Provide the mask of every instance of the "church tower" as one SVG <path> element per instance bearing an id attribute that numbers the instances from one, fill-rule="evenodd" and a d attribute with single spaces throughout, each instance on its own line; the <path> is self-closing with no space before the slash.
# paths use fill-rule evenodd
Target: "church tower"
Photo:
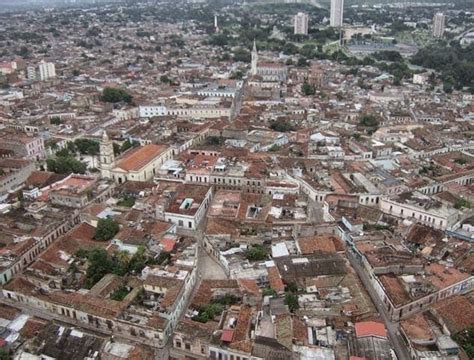
<path id="1" fill-rule="evenodd" d="M 99 159 L 101 174 L 103 178 L 110 178 L 112 169 L 115 165 L 115 159 L 113 145 L 112 141 L 108 137 L 106 132 L 104 129 L 102 138 L 100 144 L 100 161 Z"/>
<path id="2" fill-rule="evenodd" d="M 251 74 L 253 75 L 257 75 L 258 58 L 258 54 L 256 44 L 256 42 L 254 38 L 253 48 L 251 54 Z"/>

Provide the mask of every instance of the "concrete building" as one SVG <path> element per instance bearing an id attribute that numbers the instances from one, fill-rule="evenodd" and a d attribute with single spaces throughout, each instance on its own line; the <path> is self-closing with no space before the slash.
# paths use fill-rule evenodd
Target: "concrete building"
<path id="1" fill-rule="evenodd" d="M 343 14 L 344 0 L 331 0 L 330 17 L 330 26 L 335 27 L 341 27 L 343 24 Z"/>
<path id="2" fill-rule="evenodd" d="M 43 81 L 51 79 L 56 77 L 55 65 L 52 63 L 46 62 L 42 62 L 38 65 L 38 69 L 39 79 Z"/>
<path id="3" fill-rule="evenodd" d="M 442 13 L 436 13 L 433 18 L 433 27 L 432 32 L 433 36 L 439 38 L 443 37 L 445 28 L 445 15 Z"/>
<path id="4" fill-rule="evenodd" d="M 294 16 L 294 34 L 308 35 L 308 21 L 309 19 L 308 14 L 301 12 L 297 12 L 299 13 Z"/>
<path id="5" fill-rule="evenodd" d="M 26 70 L 27 75 L 27 79 L 30 80 L 36 80 L 36 68 L 33 66 L 28 66 Z"/>

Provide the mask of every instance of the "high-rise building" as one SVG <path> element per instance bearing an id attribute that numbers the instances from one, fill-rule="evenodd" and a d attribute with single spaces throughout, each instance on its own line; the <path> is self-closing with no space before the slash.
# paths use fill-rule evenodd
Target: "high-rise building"
<path id="1" fill-rule="evenodd" d="M 219 32 L 218 22 L 218 18 L 216 14 L 214 16 L 214 28 L 216 33 Z"/>
<path id="2" fill-rule="evenodd" d="M 55 66 L 53 63 L 50 63 L 42 61 L 38 66 L 39 79 L 43 81 L 46 80 L 56 77 Z"/>
<path id="3" fill-rule="evenodd" d="M 436 13 L 433 18 L 433 28 L 432 32 L 434 37 L 436 37 L 440 38 L 444 35 L 445 25 L 445 15 L 442 13 Z"/>
<path id="4" fill-rule="evenodd" d="M 331 0 L 330 17 L 330 26 L 335 27 L 341 27 L 343 24 L 343 14 L 344 0 Z"/>
<path id="5" fill-rule="evenodd" d="M 33 66 L 28 66 L 26 70 L 28 80 L 36 80 L 36 68 Z"/>
<path id="6" fill-rule="evenodd" d="M 294 34 L 298 34 L 307 35 L 308 33 L 308 22 L 309 18 L 307 13 L 300 12 L 294 16 Z"/>

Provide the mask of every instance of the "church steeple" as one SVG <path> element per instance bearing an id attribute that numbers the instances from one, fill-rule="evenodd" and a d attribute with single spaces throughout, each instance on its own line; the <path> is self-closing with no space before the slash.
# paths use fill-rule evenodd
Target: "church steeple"
<path id="1" fill-rule="evenodd" d="M 115 159 L 112 141 L 109 138 L 105 130 L 104 129 L 102 136 L 100 144 L 100 161 L 99 161 L 102 177 L 110 178 L 110 171 L 115 165 Z"/>
<path id="2" fill-rule="evenodd" d="M 253 75 L 257 75 L 258 57 L 256 42 L 254 38 L 252 53 L 251 54 L 251 74 Z"/>

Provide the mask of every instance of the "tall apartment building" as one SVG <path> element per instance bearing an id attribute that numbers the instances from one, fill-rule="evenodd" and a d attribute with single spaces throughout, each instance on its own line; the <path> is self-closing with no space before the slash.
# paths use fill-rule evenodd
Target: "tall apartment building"
<path id="1" fill-rule="evenodd" d="M 335 27 L 341 27 L 343 23 L 343 14 L 344 0 L 331 0 L 330 17 L 330 26 Z"/>
<path id="2" fill-rule="evenodd" d="M 36 72 L 36 68 L 33 66 L 28 66 L 26 70 L 27 74 L 28 81 L 29 80 L 36 80 L 37 75 Z"/>
<path id="3" fill-rule="evenodd" d="M 308 22 L 309 18 L 307 13 L 300 12 L 294 16 L 294 34 L 308 35 Z"/>
<path id="4" fill-rule="evenodd" d="M 42 61 L 38 66 L 38 69 L 39 79 L 43 81 L 46 80 L 57 77 L 56 76 L 55 67 L 56 66 L 52 63 Z"/>
<path id="5" fill-rule="evenodd" d="M 41 61 L 38 65 L 37 67 L 33 66 L 28 66 L 27 69 L 27 78 L 30 80 L 39 80 L 43 81 L 51 79 L 56 77 L 55 67 L 54 63 L 44 62 L 46 61 Z"/>
<path id="6" fill-rule="evenodd" d="M 443 37 L 445 28 L 445 15 L 442 13 L 436 13 L 433 18 L 433 26 L 432 33 L 434 37 L 438 37 L 439 38 Z"/>

